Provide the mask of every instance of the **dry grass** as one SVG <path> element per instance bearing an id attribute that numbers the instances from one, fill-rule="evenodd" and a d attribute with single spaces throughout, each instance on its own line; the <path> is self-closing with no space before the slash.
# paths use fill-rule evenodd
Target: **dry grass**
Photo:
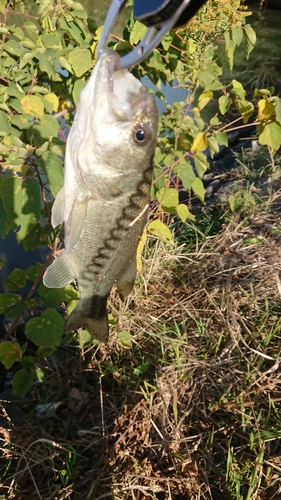
<path id="1" fill-rule="evenodd" d="M 46 360 L 45 367 L 47 376 L 43 386 L 36 386 L 20 406 L 16 401 L 3 405 L 0 431 L 2 492 L 6 499 L 92 499 L 113 498 L 117 500 L 138 499 L 268 500 L 281 498 L 281 414 L 280 335 L 281 313 L 281 249 L 280 245 L 281 213 L 271 214 L 270 206 L 279 200 L 281 192 L 275 191 L 267 201 L 267 208 L 244 218 L 237 214 L 216 236 L 196 238 L 194 233 L 187 246 L 170 247 L 158 240 L 149 240 L 144 266 L 135 291 L 124 305 L 112 294 L 112 313 L 119 323 L 112 328 L 112 335 L 108 346 L 85 344 L 81 352 L 73 345 L 64 345 L 54 359 Z M 40 419 L 35 415 L 38 403 L 61 402 L 53 417 Z"/>

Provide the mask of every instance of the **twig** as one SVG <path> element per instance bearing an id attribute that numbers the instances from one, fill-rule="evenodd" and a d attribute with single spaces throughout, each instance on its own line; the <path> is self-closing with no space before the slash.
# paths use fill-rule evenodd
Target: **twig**
<path id="1" fill-rule="evenodd" d="M 149 204 L 146 204 L 144 208 L 141 212 L 134 220 L 129 223 L 129 227 L 132 227 L 142 216 L 145 212 L 149 206 Z"/>
<path id="2" fill-rule="evenodd" d="M 76 107 L 70 107 L 72 108 L 63 109 L 63 110 L 56 113 L 51 116 L 56 119 L 57 119 L 63 116 L 76 110 Z"/>

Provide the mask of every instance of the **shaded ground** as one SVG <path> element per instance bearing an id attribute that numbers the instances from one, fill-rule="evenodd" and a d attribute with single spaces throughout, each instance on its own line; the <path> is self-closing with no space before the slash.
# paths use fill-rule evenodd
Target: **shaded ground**
<path id="1" fill-rule="evenodd" d="M 129 499 L 206 499 L 210 500 L 247 499 L 271 500 L 281 498 L 281 376 L 280 371 L 281 277 L 281 214 L 280 210 L 281 190 L 278 170 L 276 166 L 259 187 L 258 178 L 248 186 L 236 185 L 235 196 L 250 194 L 232 215 L 224 202 L 220 201 L 198 219 L 197 231 L 189 224 L 177 230 L 178 241 L 185 243 L 174 248 L 154 239 L 149 240 L 141 274 L 134 292 L 124 305 L 113 292 L 111 299 L 112 333 L 108 346 L 88 343 L 82 334 L 77 341 L 84 346 L 80 352 L 75 343 L 63 345 L 56 357 L 44 361 L 46 377 L 43 385 L 35 385 L 27 398 L 19 403 L 10 401 L 11 392 L 7 388 L 2 403 L 0 436 L 2 493 L 6 499 Z M 51 402 L 60 403 L 52 415 L 38 417 L 38 405 Z"/>

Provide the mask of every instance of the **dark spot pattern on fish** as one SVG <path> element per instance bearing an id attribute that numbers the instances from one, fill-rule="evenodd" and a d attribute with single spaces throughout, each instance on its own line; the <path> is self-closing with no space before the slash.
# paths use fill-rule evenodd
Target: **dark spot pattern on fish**
<path id="1" fill-rule="evenodd" d="M 129 225 L 139 213 L 137 213 L 141 208 L 141 204 L 144 198 L 149 197 L 149 192 L 146 191 L 150 189 L 152 179 L 153 163 L 154 154 L 152 155 L 150 161 L 149 167 L 144 170 L 142 179 L 139 182 L 136 187 L 136 192 L 131 195 L 128 203 L 122 210 L 121 216 L 117 219 L 115 227 L 111 229 L 108 236 L 104 240 L 101 247 L 99 248 L 97 253 L 91 257 L 89 265 L 84 270 L 82 273 L 81 278 L 86 279 L 89 272 L 93 273 L 96 277 L 100 276 L 103 267 L 106 266 L 107 262 L 110 257 L 110 253 L 116 248 L 116 244 L 121 241 L 125 230 L 129 230 Z M 132 212 L 135 208 L 136 213 L 132 217 Z"/>
<path id="2" fill-rule="evenodd" d="M 94 295 L 91 300 L 91 303 L 89 313 L 89 317 L 92 317 L 97 319 L 101 319 L 107 316 L 107 310 L 106 306 L 107 304 L 108 294 L 104 296 L 102 296 Z"/>

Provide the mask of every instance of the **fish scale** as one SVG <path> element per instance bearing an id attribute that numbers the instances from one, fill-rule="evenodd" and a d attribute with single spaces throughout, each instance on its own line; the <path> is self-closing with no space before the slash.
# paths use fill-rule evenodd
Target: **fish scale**
<path id="1" fill-rule="evenodd" d="M 75 280 L 78 284 L 79 302 L 66 321 L 65 332 L 75 331 L 81 327 L 86 328 L 94 338 L 105 342 L 108 338 L 107 301 L 111 288 L 115 283 L 122 300 L 129 294 L 134 284 L 136 273 L 136 251 L 145 224 L 150 194 L 157 129 L 158 114 L 154 98 L 143 85 L 126 70 L 118 70 L 119 55 L 110 51 L 105 51 L 97 63 L 87 84 L 81 93 L 77 111 L 67 142 L 66 150 L 64 186 L 55 201 L 52 212 L 52 223 L 54 227 L 64 221 L 65 227 L 65 251 L 47 269 L 43 279 L 45 285 L 49 287 L 62 287 Z"/>

